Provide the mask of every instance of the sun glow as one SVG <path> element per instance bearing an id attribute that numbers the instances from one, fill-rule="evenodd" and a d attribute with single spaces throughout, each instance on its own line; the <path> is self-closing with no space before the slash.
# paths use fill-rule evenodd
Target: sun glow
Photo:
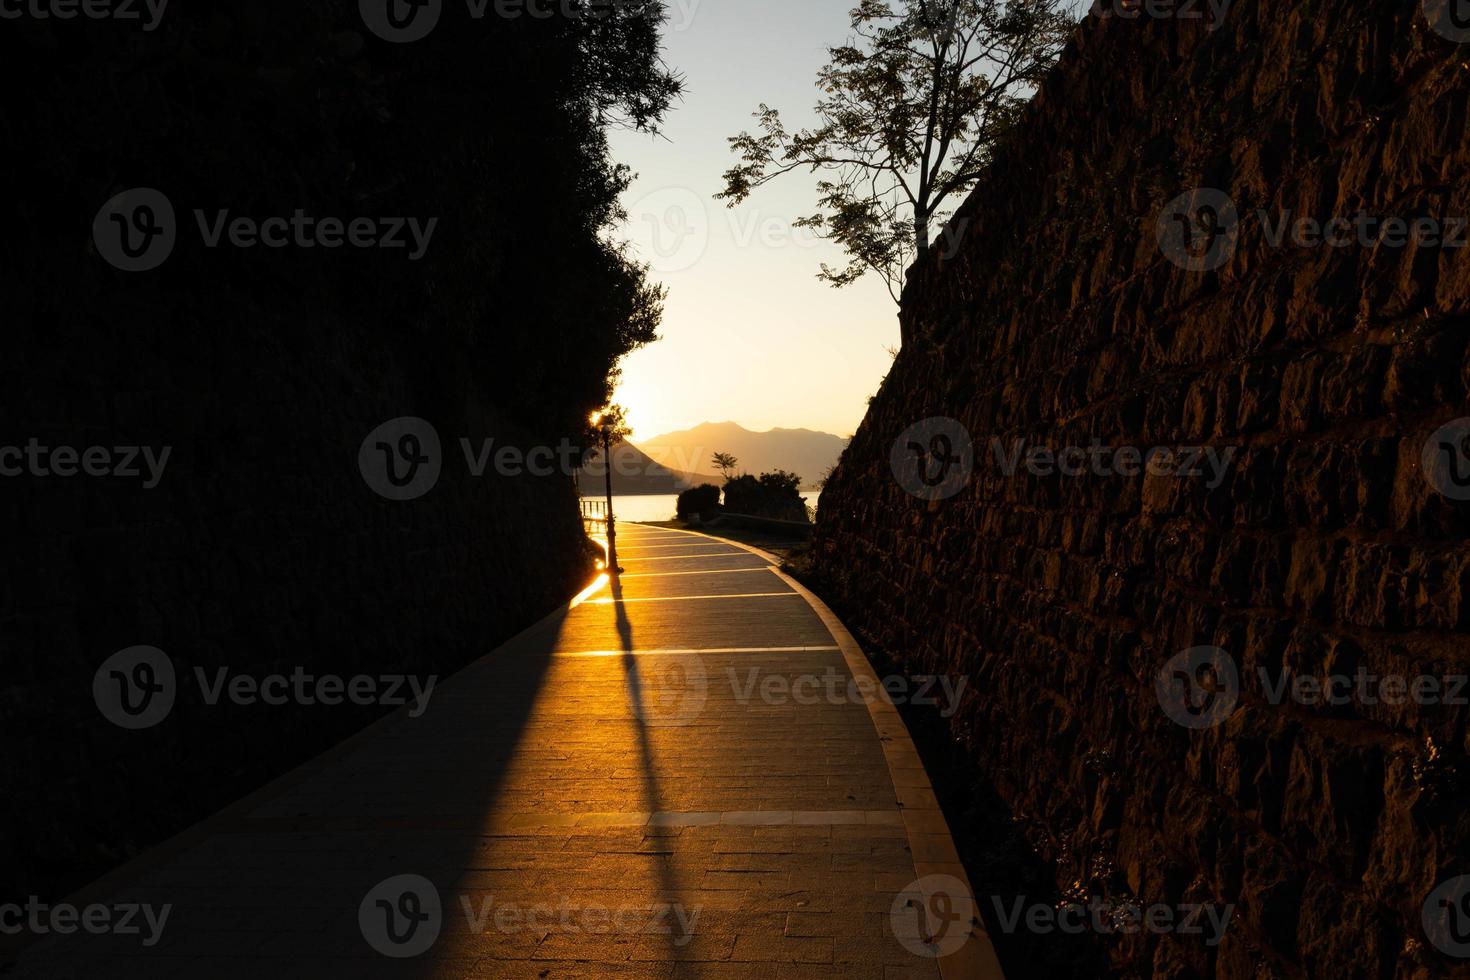
<path id="1" fill-rule="evenodd" d="M 570 607 L 575 608 L 589 600 L 608 584 L 610 580 L 608 574 L 602 573 L 582 592 L 572 599 Z"/>
<path id="2" fill-rule="evenodd" d="M 620 378 L 613 399 L 613 403 L 626 407 L 625 424 L 634 438 L 640 434 L 646 438 L 673 431 L 667 427 L 668 422 L 658 384 L 644 381 L 631 381 L 625 373 Z"/>

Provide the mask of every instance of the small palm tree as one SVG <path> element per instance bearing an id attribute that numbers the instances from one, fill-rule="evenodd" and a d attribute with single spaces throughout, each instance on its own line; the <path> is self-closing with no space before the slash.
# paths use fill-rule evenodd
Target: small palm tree
<path id="1" fill-rule="evenodd" d="M 734 471 L 738 465 L 738 460 L 734 455 L 726 453 L 717 452 L 712 455 L 712 463 L 722 474 L 726 481 L 730 480 Z"/>

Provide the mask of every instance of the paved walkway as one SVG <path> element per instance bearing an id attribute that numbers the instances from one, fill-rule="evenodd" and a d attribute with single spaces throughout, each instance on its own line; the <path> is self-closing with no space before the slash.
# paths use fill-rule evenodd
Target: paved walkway
<path id="1" fill-rule="evenodd" d="M 601 580 L 570 605 L 441 685 L 420 717 L 394 716 L 69 900 L 171 911 L 154 946 L 138 935 L 50 936 L 27 949 L 14 976 L 28 978 L 308 977 L 647 978 L 651 980 L 988 978 L 1000 976 L 923 768 L 893 707 L 882 696 L 862 653 L 824 606 L 776 570 L 770 556 L 698 534 L 620 524 L 621 577 Z"/>

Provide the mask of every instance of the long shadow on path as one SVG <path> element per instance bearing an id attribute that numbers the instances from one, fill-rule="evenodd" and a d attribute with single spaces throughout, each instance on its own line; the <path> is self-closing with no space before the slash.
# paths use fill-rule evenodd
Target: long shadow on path
<path id="1" fill-rule="evenodd" d="M 662 716 L 652 700 L 656 695 L 648 690 L 635 651 L 632 623 L 628 617 L 619 575 L 615 570 L 611 577 L 611 588 L 622 661 L 639 752 L 639 761 L 643 785 L 643 795 L 647 812 L 657 814 L 664 810 L 657 775 L 655 754 L 649 735 L 650 720 L 657 723 Z M 679 901 L 680 884 L 674 864 L 674 851 L 658 854 L 661 893 L 655 901 L 672 904 Z M 669 920 L 672 929 L 666 937 L 672 958 L 677 958 L 689 938 L 675 934 L 683 917 L 673 915 Z M 697 976 L 697 965 L 687 964 L 686 975 Z M 657 833 L 651 827 L 647 833 Z"/>

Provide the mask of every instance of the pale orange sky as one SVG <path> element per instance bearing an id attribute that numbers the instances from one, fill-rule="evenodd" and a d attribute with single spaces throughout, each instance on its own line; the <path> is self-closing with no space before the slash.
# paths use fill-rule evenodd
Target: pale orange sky
<path id="1" fill-rule="evenodd" d="M 881 282 L 873 277 L 840 291 L 815 279 L 821 263 L 846 265 L 841 250 L 791 226 L 793 219 L 815 211 L 814 176 L 795 173 L 758 192 L 733 212 L 712 197 L 722 188 L 721 175 L 737 161 L 725 140 L 754 125 L 751 115 L 762 101 L 781 110 L 789 130 L 812 122 L 816 71 L 826 60 L 825 46 L 845 39 L 852 0 L 671 0 L 665 41 L 667 62 L 687 77 L 688 95 L 669 117 L 662 140 L 627 132 L 613 133 L 613 155 L 640 175 L 624 199 L 631 219 L 624 235 L 670 290 L 660 342 L 627 357 L 617 401 L 627 407 L 635 441 L 706 422 L 735 421 L 752 430 L 805 427 L 847 436 L 854 431 L 893 360 L 885 347 L 898 345 L 897 310 Z"/>

